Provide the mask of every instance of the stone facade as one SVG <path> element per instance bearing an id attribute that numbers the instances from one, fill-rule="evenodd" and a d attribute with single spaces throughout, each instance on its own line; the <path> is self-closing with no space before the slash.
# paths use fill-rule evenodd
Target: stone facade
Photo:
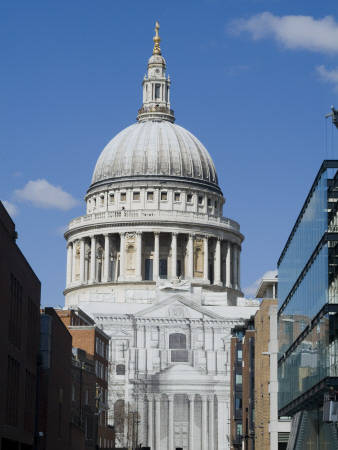
<path id="1" fill-rule="evenodd" d="M 110 338 L 109 423 L 115 424 L 117 445 L 132 446 L 141 443 L 157 450 L 172 450 L 178 446 L 186 450 L 229 450 L 229 404 L 230 384 L 229 361 L 230 331 L 256 311 L 257 303 L 244 301 L 238 306 L 238 299 L 243 296 L 240 287 L 240 255 L 243 238 L 238 223 L 223 216 L 222 210 L 225 200 L 219 186 L 215 167 L 209 154 L 201 142 L 185 129 L 174 124 L 175 117 L 170 105 L 170 79 L 165 75 L 166 64 L 159 50 L 158 30 L 154 52 L 148 63 L 148 73 L 143 81 L 143 104 L 135 124 L 119 133 L 106 147 L 98 158 L 91 185 L 86 195 L 87 214 L 71 221 L 65 236 L 67 240 L 67 259 L 66 308 L 80 306 Z"/>

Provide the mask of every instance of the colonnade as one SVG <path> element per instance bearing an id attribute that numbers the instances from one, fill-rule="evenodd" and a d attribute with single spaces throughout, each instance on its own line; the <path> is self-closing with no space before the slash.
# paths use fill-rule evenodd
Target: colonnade
<path id="1" fill-rule="evenodd" d="M 228 405 L 229 397 L 226 395 L 217 395 L 217 401 L 216 402 L 214 394 L 192 394 L 186 394 L 186 401 L 188 409 L 188 450 L 195 450 L 201 437 L 201 450 L 227 449 L 228 420 L 229 422 Z M 161 429 L 166 428 L 166 450 L 174 450 L 175 446 L 183 445 L 179 442 L 180 436 L 175 435 L 175 418 L 174 414 L 175 404 L 175 393 L 169 393 L 164 394 L 158 393 L 150 393 L 148 394 L 137 394 L 137 410 L 144 412 L 145 416 L 141 418 L 139 434 L 139 438 L 151 448 L 155 448 L 159 450 L 163 450 L 164 446 L 161 446 Z M 196 400 L 201 402 L 201 416 L 196 418 L 195 409 Z M 167 414 L 163 414 L 163 408 L 167 408 Z M 199 430 L 200 434 L 197 432 L 196 428 Z M 215 410 L 216 412 L 216 422 L 215 419 Z"/>
<path id="2" fill-rule="evenodd" d="M 118 233 L 108 233 L 90 236 L 68 241 L 67 250 L 67 287 L 85 284 L 91 284 L 99 282 L 122 281 L 140 281 L 145 278 L 143 246 L 143 232 L 137 232 L 133 233 L 122 232 Z M 166 236 L 171 235 L 171 240 L 168 244 L 171 262 L 170 267 L 170 278 L 175 278 L 177 274 L 178 252 L 178 235 L 185 236 L 186 242 L 184 259 L 181 269 L 182 278 L 198 282 L 236 289 L 240 289 L 240 245 L 219 237 L 208 235 L 199 235 L 190 233 L 164 232 Z M 160 232 L 153 232 L 152 269 L 152 280 L 156 281 L 160 276 Z M 127 260 L 128 248 L 132 248 L 135 253 L 135 258 L 132 277 L 127 272 Z M 196 265 L 200 265 L 198 279 L 196 275 Z M 199 247 L 195 247 L 198 240 Z"/>

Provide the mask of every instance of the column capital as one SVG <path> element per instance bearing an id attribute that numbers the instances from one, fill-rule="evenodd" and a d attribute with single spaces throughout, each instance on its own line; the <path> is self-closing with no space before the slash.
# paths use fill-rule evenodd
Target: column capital
<path id="1" fill-rule="evenodd" d="M 111 235 L 109 233 L 105 233 L 103 234 L 105 238 L 107 238 Z"/>
<path id="2" fill-rule="evenodd" d="M 152 402 L 154 398 L 154 394 L 150 393 L 147 393 L 146 396 L 148 402 Z"/>
<path id="3" fill-rule="evenodd" d="M 174 394 L 172 393 L 167 393 L 166 396 L 167 396 L 167 400 L 170 402 L 173 402 L 174 400 Z"/>
<path id="4" fill-rule="evenodd" d="M 73 247 L 73 241 L 68 241 L 67 244 L 67 249 L 71 247 Z"/>
<path id="5" fill-rule="evenodd" d="M 210 402 L 214 402 L 214 394 L 208 394 L 207 397 L 208 401 Z"/>
<path id="6" fill-rule="evenodd" d="M 93 234 L 89 236 L 91 240 L 96 239 L 96 235 L 93 235 Z"/>
<path id="7" fill-rule="evenodd" d="M 119 232 L 119 234 L 122 238 L 122 235 L 124 237 L 126 233 L 127 232 Z"/>
<path id="8" fill-rule="evenodd" d="M 160 232 L 158 231 L 154 231 L 153 234 L 154 232 L 154 236 L 159 236 L 160 234 Z"/>
<path id="9" fill-rule="evenodd" d="M 136 399 L 139 401 L 143 401 L 146 394 L 142 393 L 135 393 L 133 394 L 135 398 Z"/>
<path id="10" fill-rule="evenodd" d="M 189 237 L 189 239 L 193 239 L 195 237 L 195 233 L 188 233 Z"/>
<path id="11" fill-rule="evenodd" d="M 162 394 L 158 393 L 152 395 L 154 395 L 155 402 L 160 402 L 162 398 Z"/>
<path id="12" fill-rule="evenodd" d="M 193 402 L 195 399 L 195 394 L 188 394 L 188 398 L 189 402 Z"/>
<path id="13" fill-rule="evenodd" d="M 172 236 L 176 236 L 176 238 L 179 233 L 176 231 L 174 231 L 172 232 L 171 233 Z"/>
<path id="14" fill-rule="evenodd" d="M 225 403 L 223 402 L 228 402 L 229 400 L 229 394 L 217 394 L 217 398 L 218 402 Z"/>
<path id="15" fill-rule="evenodd" d="M 202 403 L 207 401 L 208 399 L 208 395 L 206 394 L 200 394 L 200 395 L 202 402 Z"/>
<path id="16" fill-rule="evenodd" d="M 136 231 L 136 236 L 141 236 L 143 232 L 141 231 Z"/>

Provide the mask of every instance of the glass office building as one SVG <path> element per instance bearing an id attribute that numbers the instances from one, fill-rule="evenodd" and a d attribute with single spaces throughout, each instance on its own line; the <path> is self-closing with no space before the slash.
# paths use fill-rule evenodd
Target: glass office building
<path id="1" fill-rule="evenodd" d="M 279 412 L 281 416 L 293 416 L 298 413 L 299 428 L 305 416 L 309 427 L 316 432 L 313 444 L 323 438 L 323 446 L 330 438 L 335 446 L 336 432 L 333 437 L 330 432 L 337 429 L 333 426 L 323 424 L 321 411 L 324 395 L 330 391 L 338 389 L 338 232 L 338 160 L 325 160 L 318 173 L 278 262 L 279 322 Z M 305 439 L 312 439 L 307 432 Z"/>

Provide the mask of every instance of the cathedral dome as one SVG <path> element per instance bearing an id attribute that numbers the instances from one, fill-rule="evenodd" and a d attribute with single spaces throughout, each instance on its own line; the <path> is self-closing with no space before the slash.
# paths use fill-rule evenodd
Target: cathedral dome
<path id="1" fill-rule="evenodd" d="M 184 180 L 196 180 L 211 185 L 219 190 L 216 171 L 211 157 L 201 142 L 192 134 L 184 128 L 165 120 L 147 121 L 137 123 L 126 128 L 111 140 L 102 152 L 97 162 L 92 179 L 92 186 L 107 182 L 111 183 L 123 179 L 133 177 L 141 178 L 172 177 Z"/>

